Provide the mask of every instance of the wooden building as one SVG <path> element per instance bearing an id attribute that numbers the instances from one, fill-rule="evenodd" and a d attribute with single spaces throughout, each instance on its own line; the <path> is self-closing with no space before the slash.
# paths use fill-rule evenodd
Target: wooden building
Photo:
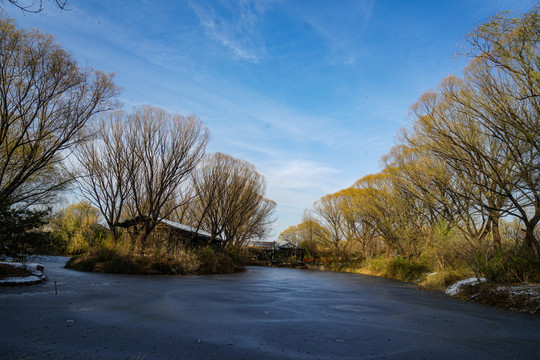
<path id="1" fill-rule="evenodd" d="M 156 236 L 176 245 L 182 245 L 190 247 L 211 246 L 221 247 L 222 243 L 222 239 L 219 237 L 212 238 L 211 234 L 205 231 L 186 225 L 164 219 L 159 219 L 159 222 L 154 231 Z"/>
<path id="2" fill-rule="evenodd" d="M 290 242 L 288 242 L 278 246 L 278 251 L 286 258 L 296 258 L 297 263 L 298 262 L 303 262 L 305 253 L 305 250 L 298 246 Z"/>

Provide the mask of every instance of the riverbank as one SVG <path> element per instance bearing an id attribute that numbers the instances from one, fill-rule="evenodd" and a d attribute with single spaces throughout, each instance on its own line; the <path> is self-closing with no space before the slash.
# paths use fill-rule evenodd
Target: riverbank
<path id="1" fill-rule="evenodd" d="M 451 269 L 431 273 L 428 265 L 401 258 L 384 259 L 375 258 L 361 262 L 343 263 L 337 264 L 325 263 L 276 264 L 258 264 L 273 267 L 282 267 L 323 271 L 351 273 L 392 279 L 414 284 L 420 290 L 442 292 L 463 301 L 473 302 L 523 313 L 540 314 L 540 285 L 527 283 L 507 284 L 499 284 L 482 281 L 470 281 L 476 279 L 473 272 L 465 268 Z"/>
<path id="2" fill-rule="evenodd" d="M 419 290 L 444 292 L 448 295 L 463 301 L 473 302 L 505 309 L 517 312 L 536 314 L 540 314 L 540 284 L 521 283 L 513 284 L 500 284 L 484 281 L 473 281 L 478 279 L 464 270 L 450 270 L 441 272 L 427 273 L 420 274 L 413 272 L 405 276 L 400 273 L 396 273 L 397 276 L 391 276 L 386 272 L 373 271 L 371 268 L 361 268 L 359 269 L 347 269 L 343 272 L 348 272 L 360 274 L 394 279 L 415 284 Z M 460 285 L 461 281 L 465 281 L 464 285 Z M 447 291 L 453 287 L 454 291 Z"/>

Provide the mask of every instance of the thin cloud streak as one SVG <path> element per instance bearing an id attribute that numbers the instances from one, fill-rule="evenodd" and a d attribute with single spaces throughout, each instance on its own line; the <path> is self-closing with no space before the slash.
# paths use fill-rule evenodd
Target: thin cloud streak
<path id="1" fill-rule="evenodd" d="M 328 50 L 328 60 L 332 66 L 340 64 L 345 65 L 352 66 L 356 65 L 358 58 L 362 56 L 363 51 L 360 45 L 360 32 L 364 31 L 367 27 L 373 14 L 374 0 L 366 0 L 357 2 L 355 8 L 346 10 L 352 15 L 345 18 L 331 15 L 339 10 L 344 10 L 351 4 L 344 4 L 342 8 L 339 3 L 330 5 L 323 11 L 318 11 L 304 12 L 303 9 L 298 11 L 298 15 L 322 38 Z M 340 21 L 336 21 L 338 17 Z"/>
<path id="2" fill-rule="evenodd" d="M 219 5 L 214 2 L 205 2 L 201 1 L 193 2 L 189 2 L 191 7 L 200 20 L 200 23 L 209 37 L 215 39 L 230 50 L 240 59 L 250 62 L 257 63 L 266 56 L 266 49 L 264 41 L 258 27 L 259 18 L 264 12 L 266 8 L 259 3 L 246 0 L 228 3 L 228 6 L 222 6 L 222 12 L 218 13 L 216 7 Z"/>
<path id="3" fill-rule="evenodd" d="M 282 161 L 275 165 L 273 169 L 268 169 L 267 178 L 273 183 L 275 188 L 290 190 L 295 190 L 318 189 L 325 187 L 327 177 L 333 175 L 340 173 L 340 170 L 335 169 L 324 164 L 312 160 L 290 159 L 286 161 Z"/>

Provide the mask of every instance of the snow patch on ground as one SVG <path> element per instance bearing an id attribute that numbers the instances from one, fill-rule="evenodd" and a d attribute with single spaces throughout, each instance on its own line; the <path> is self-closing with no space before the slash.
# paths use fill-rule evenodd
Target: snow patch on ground
<path id="1" fill-rule="evenodd" d="M 482 277 L 483 278 L 479 278 L 475 277 L 474 278 L 470 278 L 458 281 L 449 287 L 445 291 L 447 295 L 453 296 L 457 295 L 460 291 L 462 286 L 467 285 L 475 285 L 486 281 L 486 279 Z"/>
<path id="2" fill-rule="evenodd" d="M 529 296 L 537 298 L 535 299 L 540 299 L 540 287 L 535 285 L 527 284 L 521 284 L 523 285 L 501 286 L 497 286 L 497 291 L 502 292 L 507 292 L 514 296 L 526 295 Z"/>
<path id="3" fill-rule="evenodd" d="M 446 289 L 446 294 L 459 297 L 463 300 L 467 300 L 492 306 L 496 306 L 514 311 L 527 313 L 540 314 L 540 284 L 522 283 L 518 284 L 498 285 L 493 283 L 489 283 L 483 278 L 471 278 L 459 281 Z"/>
<path id="4" fill-rule="evenodd" d="M 17 268 L 24 268 L 32 272 L 32 275 L 24 277 L 11 277 L 5 278 L 0 280 L 0 286 L 10 286 L 27 285 L 36 284 L 42 282 L 46 278 L 44 274 L 44 266 L 40 264 L 34 263 L 25 264 L 10 262 L 0 261 L 0 264 L 5 264 Z"/>

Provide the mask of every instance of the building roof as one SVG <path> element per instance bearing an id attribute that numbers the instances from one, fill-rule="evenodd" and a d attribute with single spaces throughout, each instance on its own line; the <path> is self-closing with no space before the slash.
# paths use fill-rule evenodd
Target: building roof
<path id="1" fill-rule="evenodd" d="M 203 237 L 211 238 L 212 236 L 211 234 L 203 230 L 197 230 L 196 228 L 186 225 L 160 218 L 159 217 L 159 221 L 164 224 L 173 228 L 187 232 L 196 234 Z M 215 236 L 215 240 L 222 241 L 222 240 L 219 236 Z"/>
<path id="2" fill-rule="evenodd" d="M 274 250 L 276 245 L 276 242 L 274 241 L 250 241 L 247 243 L 247 247 L 256 249 L 269 250 Z"/>
<path id="3" fill-rule="evenodd" d="M 299 248 L 298 246 L 290 242 L 287 242 L 278 246 L 279 249 L 295 249 Z"/>

